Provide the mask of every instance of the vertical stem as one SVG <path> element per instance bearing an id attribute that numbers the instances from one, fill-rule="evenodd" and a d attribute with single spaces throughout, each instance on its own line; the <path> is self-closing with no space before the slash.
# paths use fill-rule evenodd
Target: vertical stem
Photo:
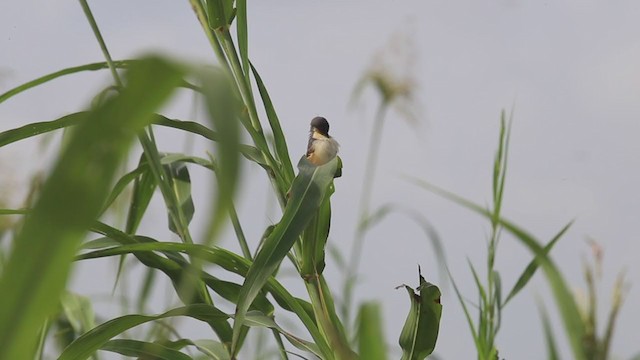
<path id="1" fill-rule="evenodd" d="M 359 218 L 355 236 L 350 255 L 351 259 L 347 272 L 347 277 L 343 291 L 344 297 L 343 316 L 348 328 L 349 316 L 353 286 L 352 285 L 356 278 L 361 258 L 364 239 L 364 227 L 369 216 L 370 201 L 381 143 L 385 115 L 388 104 L 384 99 L 379 106 L 375 118 L 374 125 L 368 150 L 363 183 L 362 192 L 360 197 Z"/>
<path id="2" fill-rule="evenodd" d="M 87 19 L 98 42 L 105 58 L 109 66 L 109 68 L 116 84 L 118 87 L 122 87 L 123 85 L 116 68 L 112 59 L 99 29 L 86 0 L 79 0 L 79 1 Z"/>

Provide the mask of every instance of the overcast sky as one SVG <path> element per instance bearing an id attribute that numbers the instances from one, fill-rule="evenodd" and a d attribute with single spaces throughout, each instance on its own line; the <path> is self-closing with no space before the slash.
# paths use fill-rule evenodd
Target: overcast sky
<path id="1" fill-rule="evenodd" d="M 374 207 L 393 201 L 419 211 L 434 225 L 444 243 L 450 270 L 467 299 L 477 298 L 467 259 L 484 271 L 485 245 L 489 230 L 487 222 L 470 212 L 406 183 L 402 175 L 419 177 L 485 205 L 490 201 L 492 162 L 497 143 L 500 110 L 514 111 L 512 138 L 504 215 L 546 242 L 567 222 L 576 219 L 574 226 L 552 253 L 570 285 L 584 289 L 582 261 L 591 257 L 586 239 L 595 239 L 605 250 L 601 306 L 602 318 L 610 303 L 609 292 L 617 273 L 625 268 L 630 287 L 614 338 L 613 353 L 620 359 L 627 359 L 639 351 L 640 248 L 637 229 L 640 212 L 640 3 L 636 1 L 540 1 L 496 0 L 492 1 L 317 2 L 299 1 L 254 1 L 249 4 L 249 54 L 266 83 L 287 136 L 293 160 L 304 154 L 309 120 L 320 114 L 330 121 L 332 134 L 340 142 L 345 175 L 336 181 L 330 242 L 347 254 L 352 240 L 366 152 L 378 100 L 374 92 L 366 92 L 355 109 L 348 106 L 355 83 L 382 53 L 400 74 L 407 74 L 417 85 L 414 108 L 419 122 L 411 126 L 397 111 L 388 113 L 372 203 Z M 41 75 L 74 65 L 102 61 L 102 56 L 77 1 L 27 1 L 0 2 L 0 93 Z M 114 1 L 90 2 L 114 59 L 127 59 L 153 50 L 193 62 L 211 63 L 214 57 L 187 1 Z M 383 304 L 388 342 L 395 346 L 409 306 L 406 292 L 393 288 L 403 283 L 416 284 L 418 263 L 429 280 L 439 282 L 435 256 L 427 239 L 413 222 L 396 214 L 373 229 L 366 238 L 357 300 L 379 299 Z M 0 105 L 1 131 L 32 122 L 49 120 L 86 107 L 95 93 L 110 83 L 109 72 L 74 75 L 32 90 Z M 545 358 L 536 297 L 553 309 L 545 279 L 540 274 L 505 310 L 497 343 L 502 357 L 521 360 Z M 269 196 L 263 172 L 249 165 L 244 173 L 257 181 L 245 180 L 239 207 L 250 238 L 255 246 L 265 226 L 279 220 Z M 459 305 L 450 286 L 442 286 L 444 307 L 437 353 L 445 359 L 474 359 L 474 346 Z M 31 168 L 44 164 L 37 141 L 0 149 L 1 186 L 16 197 Z M 498 250 L 497 266 L 507 292 L 532 256 L 519 243 L 505 235 Z M 99 262 L 85 264 L 74 278 L 73 288 L 87 294 L 110 293 L 113 263 Z M 182 94 L 165 112 L 182 120 L 193 118 L 191 97 Z M 166 221 L 159 200 L 141 230 L 147 234 L 168 234 L 156 226 Z M 159 131 L 161 151 L 182 151 L 185 144 L 172 138 L 172 132 Z M 194 189 L 206 208 L 207 174 L 193 169 Z M 337 294 L 343 277 L 333 266 L 326 273 Z M 192 152 L 203 156 L 207 144 L 196 142 Z M 194 226 L 207 220 L 196 218 Z M 563 333 L 557 321 L 556 334 Z M 569 357 L 563 336 L 564 354 Z"/>

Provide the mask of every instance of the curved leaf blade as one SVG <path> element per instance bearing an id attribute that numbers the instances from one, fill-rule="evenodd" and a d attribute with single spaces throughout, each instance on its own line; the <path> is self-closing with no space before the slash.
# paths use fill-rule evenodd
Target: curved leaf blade
<path id="1" fill-rule="evenodd" d="M 218 320 L 226 320 L 229 316 L 211 305 L 201 304 L 196 304 L 170 310 L 160 315 L 127 315 L 113 319 L 102 324 L 84 334 L 65 349 L 57 360 L 82 360 L 86 359 L 103 346 L 114 337 L 132 328 L 148 322 L 170 317 L 185 316 L 207 322 Z"/>
<path id="2" fill-rule="evenodd" d="M 179 351 L 163 346 L 159 344 L 135 340 L 121 339 L 117 339 L 115 340 L 110 340 L 102 346 L 100 350 L 103 350 L 118 353 L 122 355 L 130 357 L 151 358 L 159 360 L 193 360 L 189 356 Z"/>

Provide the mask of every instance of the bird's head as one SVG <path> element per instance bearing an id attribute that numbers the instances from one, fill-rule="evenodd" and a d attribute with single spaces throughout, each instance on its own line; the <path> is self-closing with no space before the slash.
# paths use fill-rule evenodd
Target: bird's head
<path id="1" fill-rule="evenodd" d="M 314 118 L 313 118 L 310 124 L 310 131 L 313 132 L 315 131 L 321 134 L 321 135 L 328 136 L 329 130 L 329 124 L 327 120 L 323 117 L 316 117 Z"/>

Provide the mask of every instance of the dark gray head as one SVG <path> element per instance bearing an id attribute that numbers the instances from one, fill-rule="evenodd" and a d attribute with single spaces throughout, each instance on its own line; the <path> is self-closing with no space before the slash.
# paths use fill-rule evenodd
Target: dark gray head
<path id="1" fill-rule="evenodd" d="M 329 131 L 329 124 L 327 120 L 323 117 L 316 117 L 312 119 L 310 126 L 311 126 L 311 128 L 312 132 L 314 128 L 320 133 L 324 135 L 328 135 Z"/>

